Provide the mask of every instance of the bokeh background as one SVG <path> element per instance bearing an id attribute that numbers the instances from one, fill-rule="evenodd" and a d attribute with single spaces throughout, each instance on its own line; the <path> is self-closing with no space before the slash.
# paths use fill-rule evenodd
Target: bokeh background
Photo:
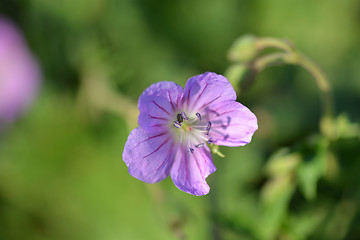
<path id="1" fill-rule="evenodd" d="M 42 69 L 42 86 L 31 106 L 0 131 L 0 239 L 72 239 L 76 240 L 155 239 L 287 239 L 360 239 L 360 2 L 356 0 L 275 0 L 161 0 L 157 1 L 141 0 L 0 0 L 0 14 L 15 23 Z M 129 175 L 121 156 L 128 134 L 136 125 L 136 104 L 138 96 L 151 84 L 163 80 L 173 81 L 184 86 L 188 77 L 208 71 L 224 73 L 230 65 L 227 54 L 234 41 L 244 34 L 287 38 L 302 52 L 319 64 L 330 78 L 335 102 L 335 120 L 332 127 L 337 132 L 336 136 L 325 142 L 319 128 L 321 109 L 318 89 L 311 75 L 298 66 L 288 65 L 269 68 L 257 75 L 252 85 L 244 91 L 239 92 L 238 100 L 258 115 L 259 128 L 249 145 L 238 148 L 221 147 L 226 158 L 213 157 L 218 170 L 207 178 L 212 191 L 208 195 L 201 197 L 192 196 L 177 189 L 169 179 L 151 185 L 138 181 Z"/>

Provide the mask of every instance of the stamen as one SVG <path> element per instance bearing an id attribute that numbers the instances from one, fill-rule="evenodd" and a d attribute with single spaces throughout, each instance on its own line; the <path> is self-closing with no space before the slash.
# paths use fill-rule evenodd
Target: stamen
<path id="1" fill-rule="evenodd" d="M 177 114 L 177 120 L 180 124 L 181 122 L 182 124 L 183 120 L 182 114 Z"/>
<path id="2" fill-rule="evenodd" d="M 208 121 L 208 123 L 206 127 L 206 132 L 207 130 L 206 135 L 209 135 L 210 130 L 212 125 L 210 121 Z"/>
<path id="3" fill-rule="evenodd" d="M 208 121 L 208 123 L 206 127 L 206 130 L 209 131 L 210 130 L 212 125 L 210 121 Z"/>
<path id="4" fill-rule="evenodd" d="M 201 143 L 197 145 L 194 147 L 199 148 L 204 146 L 204 143 Z"/>
<path id="5" fill-rule="evenodd" d="M 185 113 L 186 112 L 181 112 L 182 118 L 186 120 L 188 120 L 188 118 Z"/>
<path id="6" fill-rule="evenodd" d="M 181 128 L 181 123 L 180 125 L 179 121 L 174 121 L 174 126 L 177 128 Z"/>
<path id="7" fill-rule="evenodd" d="M 198 142 L 205 142 L 209 139 L 203 134 L 205 132 L 203 131 L 195 130 L 192 135 L 197 141 Z"/>
<path id="8" fill-rule="evenodd" d="M 202 117 L 200 113 L 198 111 L 196 114 L 196 115 L 198 118 L 200 122 L 202 119 Z"/>
<path id="9" fill-rule="evenodd" d="M 176 119 L 173 124 L 177 128 L 181 128 L 185 131 L 181 131 L 180 136 L 180 141 L 183 145 L 187 147 L 189 152 L 192 153 L 198 148 L 204 147 L 207 144 L 211 144 L 214 142 L 209 135 L 212 128 L 212 122 L 206 120 L 202 122 L 203 118 L 202 115 L 198 112 L 195 113 L 196 117 L 194 118 L 192 117 L 189 119 L 185 112 L 182 112 L 176 115 Z M 185 120 L 189 120 L 185 123 Z M 184 122 L 185 125 L 181 124 Z M 213 130 L 216 131 L 216 129 Z"/>

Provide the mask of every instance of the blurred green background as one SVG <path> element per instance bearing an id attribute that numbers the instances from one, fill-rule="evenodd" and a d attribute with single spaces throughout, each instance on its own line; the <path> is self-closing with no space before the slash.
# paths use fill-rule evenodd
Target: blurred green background
<path id="1" fill-rule="evenodd" d="M 26 115 L 16 121 L 0 138 L 0 239 L 84 239 L 88 240 L 143 239 L 300 239 L 360 239 L 360 107 L 360 2 L 356 0 L 320 0 L 316 1 L 272 0 L 176 0 L 172 1 L 126 0 L 0 0 L 0 13 L 13 21 L 23 32 L 32 51 L 37 57 L 42 67 L 44 78 L 42 91 Z M 136 112 L 133 108 L 140 93 L 151 84 L 162 80 L 173 81 L 183 86 L 189 77 L 208 71 L 224 73 L 231 63 L 227 59 L 227 52 L 237 38 L 248 33 L 258 36 L 269 36 L 289 39 L 301 51 L 320 65 L 329 77 L 333 87 L 336 120 L 332 127 L 338 133 L 330 141 L 325 140 L 319 130 L 321 107 L 317 88 L 310 74 L 299 67 L 290 65 L 269 68 L 257 75 L 251 87 L 240 93 L 237 99 L 258 115 L 259 128 L 249 145 L 239 148 L 221 148 L 226 158 L 213 157 L 218 170 L 207 179 L 211 189 L 208 195 L 201 197 L 192 196 L 177 189 L 169 179 L 150 185 L 139 181 L 129 175 L 121 157 L 122 151 L 129 132 L 136 126 Z"/>

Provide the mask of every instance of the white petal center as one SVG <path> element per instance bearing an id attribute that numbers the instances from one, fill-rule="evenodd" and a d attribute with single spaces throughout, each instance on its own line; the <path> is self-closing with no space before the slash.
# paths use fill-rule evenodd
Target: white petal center
<path id="1" fill-rule="evenodd" d="M 211 130 L 212 125 L 210 121 L 204 116 L 199 113 L 194 113 L 186 114 L 185 112 L 181 112 L 176 114 L 175 121 L 173 122 L 173 126 L 172 131 L 174 135 L 175 139 L 177 139 L 179 143 L 187 148 L 191 153 L 198 148 L 202 147 L 206 144 L 210 144 L 212 142 L 211 138 L 209 134 Z"/>

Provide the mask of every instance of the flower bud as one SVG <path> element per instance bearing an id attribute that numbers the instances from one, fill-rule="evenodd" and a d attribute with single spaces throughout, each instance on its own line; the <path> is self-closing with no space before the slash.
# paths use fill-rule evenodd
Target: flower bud
<path id="1" fill-rule="evenodd" d="M 248 61 L 252 59 L 256 56 L 257 52 L 257 50 L 255 42 L 256 38 L 254 36 L 250 35 L 245 35 L 245 36 L 238 38 L 233 44 L 228 53 L 228 59 L 233 62 L 243 62 Z"/>

